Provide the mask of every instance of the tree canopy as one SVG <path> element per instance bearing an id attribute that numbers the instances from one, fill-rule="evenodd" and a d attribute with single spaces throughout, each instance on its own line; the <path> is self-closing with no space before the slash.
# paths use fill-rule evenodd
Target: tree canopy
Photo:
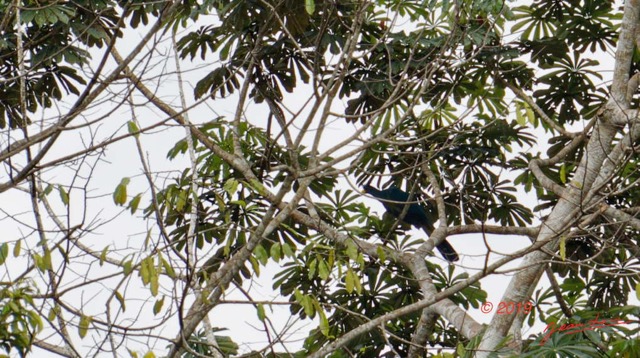
<path id="1" fill-rule="evenodd" d="M 538 0 L 524 4 L 500 1 L 354 0 L 13 1 L 0 1 L 0 115 L 2 175 L 0 266 L 0 346 L 7 354 L 49 351 L 52 356 L 281 357 L 487 357 L 495 354 L 530 357 L 638 355 L 640 200 L 639 171 L 640 4 L 636 2 Z M 427 233 L 410 229 L 400 213 L 387 214 L 362 187 L 406 191 L 410 202 L 421 205 L 429 220 Z M 220 316 L 243 320 L 239 310 L 251 311 L 261 326 L 243 335 L 232 331 Z M 448 263 L 432 251 L 448 239 L 461 258 Z"/>

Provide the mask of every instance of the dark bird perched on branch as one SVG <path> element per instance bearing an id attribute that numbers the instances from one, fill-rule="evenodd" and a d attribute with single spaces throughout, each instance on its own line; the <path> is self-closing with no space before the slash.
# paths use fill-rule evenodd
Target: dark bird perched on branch
<path id="1" fill-rule="evenodd" d="M 383 204 L 388 213 L 397 218 L 401 216 L 407 204 L 401 204 L 409 202 L 409 194 L 395 187 L 383 190 L 379 190 L 368 185 L 363 186 L 365 192 L 373 196 Z M 431 232 L 435 229 L 432 223 L 423 207 L 417 203 L 410 203 L 401 220 L 406 223 L 414 226 L 423 229 L 427 235 L 431 235 Z M 453 262 L 459 259 L 458 255 L 450 243 L 445 240 L 436 247 L 446 260 Z"/>

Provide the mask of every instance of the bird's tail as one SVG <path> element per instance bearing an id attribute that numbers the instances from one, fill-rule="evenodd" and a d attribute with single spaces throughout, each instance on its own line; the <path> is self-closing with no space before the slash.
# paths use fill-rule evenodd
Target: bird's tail
<path id="1" fill-rule="evenodd" d="M 455 250 L 449 242 L 445 240 L 435 248 L 439 249 L 438 250 L 446 260 L 450 262 L 454 262 L 459 260 L 459 256 Z"/>
<path id="2" fill-rule="evenodd" d="M 458 261 L 459 257 L 456 251 L 453 247 L 448 241 L 444 240 L 443 242 L 436 247 L 441 254 L 447 261 L 452 262 Z M 421 227 L 425 233 L 430 237 L 433 230 L 433 226 L 428 226 L 424 225 Z"/>

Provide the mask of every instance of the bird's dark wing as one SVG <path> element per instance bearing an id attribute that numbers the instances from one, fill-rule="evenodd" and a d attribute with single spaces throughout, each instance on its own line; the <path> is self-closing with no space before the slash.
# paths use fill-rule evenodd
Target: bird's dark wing
<path id="1" fill-rule="evenodd" d="M 408 204 L 410 195 L 396 187 L 392 187 L 384 190 L 379 190 L 368 185 L 364 185 L 364 191 L 370 194 L 381 201 L 388 213 L 397 218 L 401 217 L 402 221 L 416 227 L 423 229 L 429 237 L 434 228 L 432 223 L 423 207 L 417 203 Z M 436 247 L 445 259 L 451 262 L 459 260 L 459 256 L 449 242 L 445 240 L 441 244 Z M 410 206 L 405 210 L 407 205 Z"/>

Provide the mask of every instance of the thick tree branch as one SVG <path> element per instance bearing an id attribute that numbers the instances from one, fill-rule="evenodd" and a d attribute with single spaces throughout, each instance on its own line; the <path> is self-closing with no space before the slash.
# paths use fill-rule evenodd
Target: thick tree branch
<path id="1" fill-rule="evenodd" d="M 636 230 L 640 230 L 640 219 L 634 216 L 628 214 L 621 210 L 612 207 L 602 202 L 601 209 L 605 216 L 616 221 L 616 222 L 621 224 L 630 226 Z"/>
<path id="2" fill-rule="evenodd" d="M 582 159 L 576 171 L 573 179 L 565 189 L 562 196 L 544 223 L 537 238 L 537 242 L 544 241 L 550 244 L 545 248 L 551 252 L 556 250 L 559 237 L 574 223 L 578 221 L 581 215 L 583 198 L 589 192 L 601 171 L 602 166 L 611 151 L 611 143 L 617 131 L 616 127 L 612 125 L 601 114 L 600 119 L 595 127 Z M 506 302 L 523 302 L 528 301 L 531 287 L 537 284 L 544 267 L 543 262 L 548 259 L 548 254 L 541 251 L 531 253 L 526 256 L 520 266 L 522 270 L 513 277 L 501 301 Z M 512 328 L 515 315 L 495 315 L 479 347 L 478 357 L 487 357 L 507 335 L 509 331 L 513 332 L 521 330 L 522 319 L 518 319 Z M 638 7 L 637 1 L 625 3 L 625 17 L 622 22 L 627 24 L 621 34 L 621 39 L 631 35 L 627 31 L 635 32 L 635 24 L 637 19 Z M 626 96 L 626 77 L 621 72 L 628 72 L 630 58 L 617 61 L 615 74 L 618 78 L 616 83 L 620 86 L 620 78 L 625 78 L 624 90 L 616 92 L 622 102 Z M 625 46 L 633 46 L 633 42 L 622 41 L 618 44 L 620 52 L 626 53 L 634 49 L 620 49 Z M 616 104 L 610 100 L 607 106 Z"/>
<path id="3" fill-rule="evenodd" d="M 512 256 L 503 258 L 490 265 L 484 270 L 440 292 L 433 296 L 426 297 L 419 301 L 383 315 L 375 318 L 338 338 L 334 341 L 328 344 L 309 356 L 309 358 L 320 358 L 337 350 L 345 345 L 351 340 L 364 333 L 377 328 L 379 325 L 402 316 L 430 306 L 439 301 L 471 285 L 487 275 L 494 272 L 509 262 L 530 252 L 535 252 L 548 243 L 544 241 L 538 241 L 531 246 L 517 252 Z M 468 337 L 472 337 L 480 333 L 480 331 L 467 332 Z"/>
<path id="4" fill-rule="evenodd" d="M 634 47 L 636 39 L 636 31 L 638 27 L 640 12 L 640 0 L 627 0 L 624 4 L 624 10 L 619 39 L 618 39 L 615 57 L 615 62 L 613 79 L 611 89 L 611 100 L 622 109 L 627 109 L 629 105 L 627 98 L 627 88 L 629 80 L 629 71 L 633 58 Z"/>

